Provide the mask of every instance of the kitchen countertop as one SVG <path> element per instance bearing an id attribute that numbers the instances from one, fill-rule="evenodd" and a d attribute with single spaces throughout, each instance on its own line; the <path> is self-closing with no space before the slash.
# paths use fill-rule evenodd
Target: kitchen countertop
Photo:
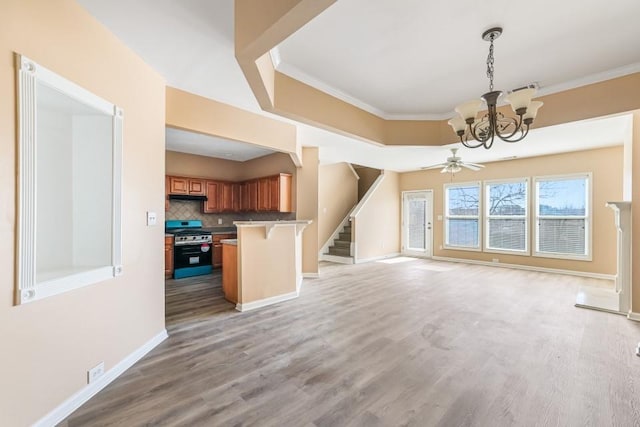
<path id="1" fill-rule="evenodd" d="M 220 242 L 223 244 L 233 245 L 237 246 L 237 239 L 222 239 Z"/>

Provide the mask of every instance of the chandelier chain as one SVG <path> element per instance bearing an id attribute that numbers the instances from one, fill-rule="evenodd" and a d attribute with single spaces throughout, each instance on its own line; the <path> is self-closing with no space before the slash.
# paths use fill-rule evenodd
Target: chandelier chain
<path id="1" fill-rule="evenodd" d="M 492 34 L 490 37 L 490 45 L 489 52 L 486 63 L 487 65 L 487 76 L 490 80 L 489 91 L 493 91 L 494 86 L 493 82 L 494 76 L 494 37 Z"/>

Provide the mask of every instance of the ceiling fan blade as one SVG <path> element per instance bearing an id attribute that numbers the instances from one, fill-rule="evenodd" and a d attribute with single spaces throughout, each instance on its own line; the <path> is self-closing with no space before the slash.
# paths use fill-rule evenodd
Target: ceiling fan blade
<path id="1" fill-rule="evenodd" d="M 442 174 L 449 172 L 449 168 L 446 166 L 439 172 Z"/>
<path id="2" fill-rule="evenodd" d="M 484 168 L 485 166 L 481 164 L 471 163 L 465 162 L 466 165 L 470 165 L 478 168 Z"/>
<path id="3" fill-rule="evenodd" d="M 473 171 L 477 171 L 481 169 L 481 165 L 477 165 L 468 163 L 460 163 L 459 165 L 463 167 L 467 168 Z"/>
<path id="4" fill-rule="evenodd" d="M 437 169 L 442 167 L 446 167 L 448 165 L 445 163 L 440 163 L 442 164 L 438 164 L 426 167 L 423 167 L 420 169 L 424 170 Z"/>

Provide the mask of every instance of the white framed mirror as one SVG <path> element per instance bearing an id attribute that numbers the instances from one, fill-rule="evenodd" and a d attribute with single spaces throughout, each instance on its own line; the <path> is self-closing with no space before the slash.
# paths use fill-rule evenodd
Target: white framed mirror
<path id="1" fill-rule="evenodd" d="M 121 220 L 123 111 L 118 107 L 49 70 L 24 56 L 16 54 L 18 119 L 18 193 L 17 285 L 16 300 L 19 305 L 106 280 L 122 274 Z"/>

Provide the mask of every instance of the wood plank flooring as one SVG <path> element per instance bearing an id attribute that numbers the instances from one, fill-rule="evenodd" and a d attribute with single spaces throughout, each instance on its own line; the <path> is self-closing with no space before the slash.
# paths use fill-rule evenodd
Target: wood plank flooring
<path id="1" fill-rule="evenodd" d="M 167 282 L 167 326 L 170 337 L 61 424 L 68 427 L 90 425 L 265 426 L 640 426 L 640 358 L 633 353 L 640 338 L 640 325 L 621 316 L 573 307 L 577 287 L 586 284 L 605 286 L 598 280 L 490 267 L 420 260 L 392 264 L 322 265 L 320 279 L 305 280 L 300 298 L 251 312 L 239 313 L 222 298 L 219 274 Z"/>

